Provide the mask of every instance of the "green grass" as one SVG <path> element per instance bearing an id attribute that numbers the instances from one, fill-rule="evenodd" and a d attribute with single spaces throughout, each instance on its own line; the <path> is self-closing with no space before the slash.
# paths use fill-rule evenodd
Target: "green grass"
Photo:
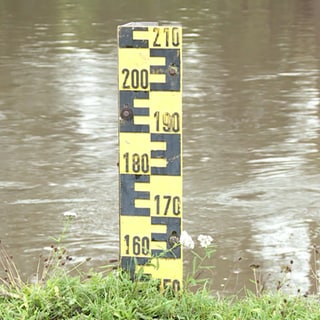
<path id="1" fill-rule="evenodd" d="M 247 293 L 246 297 L 237 299 L 233 298 L 221 298 L 215 297 L 204 288 L 194 293 L 188 290 L 175 293 L 168 291 L 160 293 L 156 281 L 143 282 L 139 281 L 131 281 L 126 273 L 113 271 L 106 274 L 100 273 L 94 273 L 84 279 L 79 276 L 72 276 L 61 269 L 60 272 L 56 272 L 43 283 L 29 284 L 24 284 L 17 287 L 13 286 L 10 288 L 2 286 L 0 298 L 0 319 L 31 319 L 148 319 L 221 319 L 225 320 L 264 319 L 320 319 L 320 305 L 318 299 L 310 297 L 306 298 L 301 296 L 287 296 L 278 292 L 273 294 L 265 294 L 258 296 L 252 293 Z"/>
<path id="2" fill-rule="evenodd" d="M 33 320 L 93 319 L 109 320 L 118 319 L 154 320 L 158 319 L 185 320 L 230 320 L 263 320 L 276 319 L 297 320 L 304 319 L 313 320 L 320 319 L 320 308 L 319 299 L 317 295 L 307 297 L 302 295 L 290 296 L 281 291 L 282 284 L 277 291 L 272 293 L 263 290 L 257 270 L 258 266 L 252 266 L 255 292 L 246 291 L 243 297 L 220 297 L 207 290 L 207 284 L 206 279 L 198 279 L 198 271 L 209 271 L 213 268 L 205 264 L 206 259 L 211 257 L 215 249 L 211 247 L 205 248 L 203 255 L 195 254 L 193 261 L 193 269 L 191 275 L 186 277 L 184 289 L 178 292 L 174 292 L 169 288 L 161 293 L 158 288 L 159 283 L 155 280 L 143 281 L 143 272 L 137 274 L 137 279 L 132 281 L 127 273 L 112 266 L 107 266 L 100 272 L 83 273 L 79 271 L 81 266 L 68 263 L 73 259 L 67 254 L 65 248 L 59 246 L 62 236 L 55 241 L 58 245 L 52 245 L 49 255 L 45 257 L 40 257 L 33 283 L 29 283 L 22 280 L 12 258 L 0 242 L 0 320 L 20 319 Z M 319 280 L 314 271 L 317 289 Z M 315 271 L 317 266 L 317 261 L 315 255 Z"/>

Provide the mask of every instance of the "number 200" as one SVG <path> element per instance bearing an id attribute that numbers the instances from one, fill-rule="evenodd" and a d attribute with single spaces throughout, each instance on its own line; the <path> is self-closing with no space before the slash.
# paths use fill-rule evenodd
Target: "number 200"
<path id="1" fill-rule="evenodd" d="M 123 76 L 124 74 L 124 79 L 122 85 L 123 89 L 137 89 L 141 88 L 143 89 L 147 89 L 149 85 L 148 73 L 148 69 L 140 69 L 142 70 L 134 69 L 130 70 L 126 68 L 122 69 L 122 71 Z"/>

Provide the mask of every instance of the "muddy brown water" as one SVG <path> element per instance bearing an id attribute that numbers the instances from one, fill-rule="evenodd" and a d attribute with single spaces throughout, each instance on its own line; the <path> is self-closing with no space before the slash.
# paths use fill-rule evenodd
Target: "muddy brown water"
<path id="1" fill-rule="evenodd" d="M 200 234 L 211 234 L 218 249 L 210 263 L 216 267 L 212 276 L 213 289 L 222 293 L 237 293 L 244 285 L 249 287 L 253 274 L 250 265 L 260 265 L 261 280 L 268 288 L 275 288 L 278 282 L 286 278 L 285 287 L 292 292 L 315 290 L 313 272 L 318 272 L 318 263 L 315 259 L 313 246 L 320 245 L 320 94 L 320 3 L 316 0 L 275 0 L 147 1 L 84 1 L 66 0 L 45 1 L 0 0 L 0 240 L 13 256 L 22 275 L 27 278 L 34 273 L 39 255 L 45 252 L 63 228 L 65 211 L 75 213 L 65 243 L 77 263 L 91 257 L 88 267 L 99 268 L 118 256 L 117 88 L 117 57 L 116 26 L 132 21 L 180 22 L 184 29 L 184 91 L 183 95 L 184 123 L 184 228 L 195 238 Z M 185 272 L 191 271 L 191 253 L 185 252 Z M 284 274 L 287 266 L 293 271 Z"/>

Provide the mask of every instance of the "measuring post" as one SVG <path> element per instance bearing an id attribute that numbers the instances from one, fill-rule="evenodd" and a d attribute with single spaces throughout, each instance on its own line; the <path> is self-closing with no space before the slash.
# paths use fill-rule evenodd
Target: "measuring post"
<path id="1" fill-rule="evenodd" d="M 169 286 L 178 291 L 182 286 L 183 272 L 182 247 L 178 244 L 182 229 L 182 27 L 175 25 L 161 25 L 152 22 L 140 23 L 129 23 L 118 27 L 118 75 L 119 105 L 119 156 L 120 196 L 120 256 L 122 268 L 129 271 L 133 279 L 140 269 L 146 276 L 160 280 L 160 289 Z M 149 265 L 151 257 L 158 257 L 151 262 L 159 267 Z"/>

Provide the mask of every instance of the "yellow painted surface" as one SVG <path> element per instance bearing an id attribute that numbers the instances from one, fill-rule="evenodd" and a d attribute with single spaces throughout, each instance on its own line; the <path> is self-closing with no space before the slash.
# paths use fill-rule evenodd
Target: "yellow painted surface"
<path id="1" fill-rule="evenodd" d="M 151 233 L 150 226 L 150 219 L 147 217 L 125 216 L 121 216 L 120 219 L 120 224 L 121 236 L 120 240 L 121 256 L 149 257 L 150 255 L 147 249 L 143 240 L 146 236 L 149 240 L 149 245 Z"/>
<path id="2" fill-rule="evenodd" d="M 151 176 L 151 186 L 156 186 L 156 188 L 150 188 L 150 201 L 151 215 L 154 216 L 182 217 L 182 176 Z"/>
<path id="3" fill-rule="evenodd" d="M 157 91 L 150 93 L 150 131 L 153 133 L 180 133 L 182 136 L 182 102 L 181 91 L 178 92 L 174 91 Z"/>
<path id="4" fill-rule="evenodd" d="M 118 63 L 119 90 L 149 90 L 149 85 L 145 88 L 141 88 L 142 79 L 145 79 L 146 74 L 149 74 L 149 59 L 149 49 L 125 48 L 127 49 L 120 49 L 118 52 L 118 57 L 119 65 Z M 138 79 L 137 83 L 137 87 L 132 87 L 132 81 L 136 81 L 134 80 Z"/>
<path id="5" fill-rule="evenodd" d="M 134 133 L 120 133 L 119 154 L 119 168 L 121 174 L 148 174 L 150 170 L 150 164 L 148 166 L 146 162 L 148 161 L 150 162 L 150 147 L 151 149 L 150 135 L 147 133 L 139 133 L 134 132 Z"/>

